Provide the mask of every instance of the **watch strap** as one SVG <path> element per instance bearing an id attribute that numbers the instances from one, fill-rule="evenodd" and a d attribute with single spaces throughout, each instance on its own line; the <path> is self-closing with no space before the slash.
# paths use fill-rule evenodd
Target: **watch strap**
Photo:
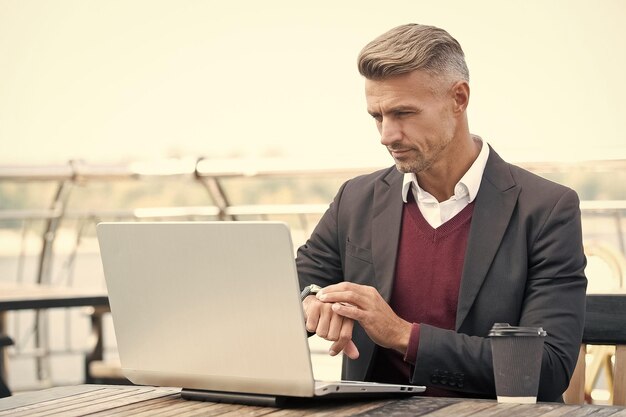
<path id="1" fill-rule="evenodd" d="M 301 293 L 300 297 L 302 302 L 307 296 L 316 294 L 323 288 L 319 286 L 314 284 L 310 285 L 306 286 Z"/>

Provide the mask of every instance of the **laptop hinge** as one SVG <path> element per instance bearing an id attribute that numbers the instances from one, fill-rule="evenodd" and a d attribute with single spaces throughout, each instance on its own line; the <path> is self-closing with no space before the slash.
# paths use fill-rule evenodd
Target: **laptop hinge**
<path id="1" fill-rule="evenodd" d="M 181 392 L 181 396 L 183 399 L 200 401 L 221 402 L 250 405 L 276 407 L 283 407 L 287 401 L 287 397 L 270 395 L 258 394 L 236 393 L 232 392 L 212 391 L 192 389 L 183 388 Z"/>

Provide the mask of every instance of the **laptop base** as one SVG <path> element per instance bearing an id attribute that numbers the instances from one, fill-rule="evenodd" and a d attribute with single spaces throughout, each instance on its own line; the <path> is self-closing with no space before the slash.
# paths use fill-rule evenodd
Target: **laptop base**
<path id="1" fill-rule="evenodd" d="M 226 403 L 232 403 L 257 406 L 283 408 L 288 408 L 297 407 L 315 401 L 339 401 L 347 399 L 361 401 L 374 400 L 388 398 L 406 398 L 412 396 L 421 394 L 423 390 L 392 392 L 368 392 L 367 395 L 359 395 L 352 392 L 342 392 L 332 393 L 325 395 L 310 397 L 297 397 L 289 396 L 237 393 L 233 392 L 213 391 L 183 388 L 181 391 L 181 397 L 186 400 L 203 401 Z"/>

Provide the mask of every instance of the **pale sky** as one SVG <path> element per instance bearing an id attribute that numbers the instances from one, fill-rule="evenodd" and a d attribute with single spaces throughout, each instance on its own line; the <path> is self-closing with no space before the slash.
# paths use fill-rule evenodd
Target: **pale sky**
<path id="1" fill-rule="evenodd" d="M 412 21 L 446 28 L 463 46 L 471 75 L 470 129 L 493 145 L 501 155 L 519 159 L 581 159 L 606 156 L 626 157 L 626 0 L 431 1 L 324 1 L 76 0 L 0 0 L 0 164 L 58 163 L 77 158 L 93 163 L 156 159 L 171 156 L 260 156 L 277 153 L 296 159 L 349 158 L 351 162 L 377 160 L 392 164 L 365 109 L 363 82 L 354 65 L 359 50 L 374 37 L 395 26 Z"/>

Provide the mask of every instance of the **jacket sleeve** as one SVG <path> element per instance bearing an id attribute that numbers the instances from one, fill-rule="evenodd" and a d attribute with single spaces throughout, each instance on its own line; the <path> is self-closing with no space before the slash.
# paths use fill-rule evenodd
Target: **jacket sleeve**
<path id="1" fill-rule="evenodd" d="M 305 287 L 311 284 L 315 284 L 322 287 L 341 282 L 343 281 L 342 257 L 340 253 L 337 219 L 338 207 L 346 184 L 344 183 L 341 187 L 336 196 L 314 230 L 311 236 L 304 245 L 299 248 L 297 252 L 296 263 L 301 291 Z"/>

